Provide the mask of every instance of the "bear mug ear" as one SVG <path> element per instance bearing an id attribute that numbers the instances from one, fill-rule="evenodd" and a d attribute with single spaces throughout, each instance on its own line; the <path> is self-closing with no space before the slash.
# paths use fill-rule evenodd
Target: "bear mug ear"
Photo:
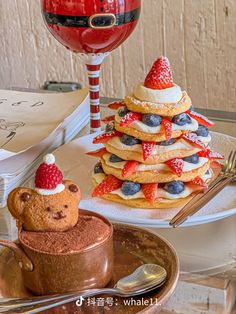
<path id="1" fill-rule="evenodd" d="M 33 192 L 33 190 L 29 188 L 16 188 L 10 193 L 8 197 L 7 204 L 9 210 L 14 218 L 19 220 L 21 216 L 23 213 L 25 206 L 30 199 L 31 199 Z"/>
<path id="2" fill-rule="evenodd" d="M 72 181 L 68 180 L 64 180 L 63 183 L 65 186 L 65 187 L 78 201 L 79 202 L 81 198 L 81 193 L 78 185 L 77 185 Z"/>

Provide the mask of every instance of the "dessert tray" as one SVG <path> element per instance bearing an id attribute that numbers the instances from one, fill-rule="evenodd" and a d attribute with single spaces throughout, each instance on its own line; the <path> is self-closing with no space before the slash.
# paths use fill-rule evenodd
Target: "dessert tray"
<path id="1" fill-rule="evenodd" d="M 114 251 L 115 255 L 114 262 L 114 269 L 112 281 L 110 287 L 121 278 L 133 272 L 136 268 L 145 263 L 156 263 L 166 268 L 168 276 L 165 284 L 160 288 L 150 293 L 138 297 L 132 298 L 133 302 L 132 306 L 127 303 L 130 299 L 123 299 L 116 297 L 112 298 L 108 296 L 105 296 L 87 299 L 81 306 L 77 306 L 75 302 L 46 311 L 48 314 L 53 313 L 100 313 L 99 309 L 104 313 L 109 313 L 120 314 L 126 312 L 128 307 L 130 314 L 135 313 L 158 313 L 169 298 L 176 286 L 179 274 L 179 264 L 177 256 L 171 245 L 164 239 L 147 231 L 130 226 L 114 224 Z M 20 268 L 15 260 L 12 252 L 8 249 L 4 249 L 0 251 L 0 292 L 2 297 L 25 297 L 32 294 L 24 288 Z"/>
<path id="2" fill-rule="evenodd" d="M 61 147 L 55 151 L 57 160 L 66 177 L 70 177 L 81 186 L 81 191 L 83 198 L 79 206 L 83 209 L 89 209 L 106 216 L 114 222 L 139 225 L 143 227 L 149 227 L 168 228 L 170 219 L 176 214 L 179 208 L 165 209 L 146 209 L 132 208 L 105 200 L 90 197 L 93 189 L 92 182 L 92 172 L 96 159 L 87 155 L 86 152 L 101 148 L 103 145 L 96 145 L 92 144 L 93 138 L 99 134 L 92 134 L 87 136 L 77 139 L 68 144 Z M 228 217 L 236 213 L 236 204 L 234 184 L 228 186 L 222 191 L 209 203 L 185 223 L 181 226 L 189 226 L 207 223 Z M 211 132 L 212 139 L 211 146 L 214 149 L 224 154 L 226 158 L 231 150 L 236 144 L 236 138 L 221 133 Z"/>

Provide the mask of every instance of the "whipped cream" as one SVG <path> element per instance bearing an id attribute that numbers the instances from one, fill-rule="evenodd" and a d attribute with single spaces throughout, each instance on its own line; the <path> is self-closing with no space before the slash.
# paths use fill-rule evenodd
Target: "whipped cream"
<path id="1" fill-rule="evenodd" d="M 162 188 L 158 188 L 158 198 L 171 199 L 169 200 L 178 199 L 184 198 L 190 195 L 197 190 L 198 190 L 198 187 L 194 185 L 189 184 L 185 184 L 185 190 L 178 194 L 172 194 L 167 192 L 167 191 Z M 113 194 L 117 195 L 123 199 L 127 200 L 132 199 L 140 199 L 145 198 L 144 194 L 143 193 L 141 190 L 135 194 L 133 195 L 129 195 L 127 196 L 123 194 L 120 188 L 116 190 L 115 190 L 109 194 Z M 93 177 L 98 184 L 102 182 L 106 176 L 104 175 L 106 174 L 93 174 Z M 207 175 L 205 176 L 211 176 L 211 174 Z M 203 177 L 202 177 L 203 179 L 205 178 Z"/>
<path id="2" fill-rule="evenodd" d="M 152 127 L 145 124 L 141 121 L 134 121 L 133 123 L 129 125 L 129 127 L 140 131 L 146 133 L 156 134 L 161 132 L 162 126 Z M 196 131 L 198 128 L 198 123 L 195 119 L 191 118 L 191 122 L 190 124 L 186 124 L 182 126 L 172 123 L 172 130 L 174 131 L 179 130 L 183 131 L 185 130 Z M 115 117 L 116 122 L 119 123 L 121 122 L 122 118 L 117 114 Z"/>
<path id="3" fill-rule="evenodd" d="M 168 146 L 166 146 L 156 145 L 154 149 L 153 150 L 151 155 L 161 154 L 166 153 L 170 151 L 177 150 L 191 150 L 196 149 L 196 148 L 186 141 L 182 139 L 179 139 L 174 143 Z M 113 147 L 119 150 L 133 151 L 142 153 L 142 148 L 141 144 L 138 144 L 131 146 L 126 145 L 122 143 L 119 137 L 112 137 L 107 143 Z M 197 150 L 200 151 L 200 150 L 201 149 Z"/>
<path id="4" fill-rule="evenodd" d="M 146 101 L 158 103 L 174 103 L 179 101 L 182 97 L 182 93 L 181 89 L 177 84 L 172 87 L 161 90 L 156 89 L 152 89 L 145 87 L 143 83 L 140 83 L 136 88 L 133 94 L 138 99 L 142 101 Z"/>
<path id="5" fill-rule="evenodd" d="M 206 182 L 207 182 L 212 178 L 213 174 L 213 172 L 211 168 L 209 169 L 209 173 L 206 173 L 202 176 L 200 177 Z"/>
<path id="6" fill-rule="evenodd" d="M 198 135 L 198 139 L 202 141 L 203 143 L 208 144 L 211 140 L 211 136 L 209 133 L 207 137 L 199 136 Z"/>
<path id="7" fill-rule="evenodd" d="M 35 190 L 38 194 L 48 196 L 48 195 L 52 195 L 57 194 L 63 191 L 65 188 L 64 184 L 58 184 L 56 188 L 54 189 L 45 189 L 35 188 Z"/>
<path id="8" fill-rule="evenodd" d="M 150 165 L 140 164 L 138 165 L 137 170 L 139 172 L 147 171 L 151 171 L 155 170 L 159 172 L 164 171 L 170 171 L 170 168 L 164 163 L 160 163 L 158 164 Z M 204 157 L 200 157 L 199 160 L 199 162 L 197 164 L 189 163 L 185 161 L 184 162 L 183 172 L 187 172 L 192 171 L 196 169 L 200 168 L 205 165 L 208 161 L 208 159 Z M 126 163 L 126 161 L 124 161 L 113 163 L 109 161 L 111 154 L 105 154 L 103 157 L 103 158 L 108 166 L 118 169 L 123 169 Z"/>

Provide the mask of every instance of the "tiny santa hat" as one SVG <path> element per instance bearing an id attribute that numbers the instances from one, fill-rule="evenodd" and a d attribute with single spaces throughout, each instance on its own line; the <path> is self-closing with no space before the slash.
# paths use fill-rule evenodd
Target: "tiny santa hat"
<path id="1" fill-rule="evenodd" d="M 36 192 L 42 195 L 51 195 L 56 194 L 62 192 L 65 188 L 64 184 L 62 183 L 63 181 L 63 177 L 62 173 L 56 165 L 55 162 L 55 156 L 52 154 L 46 154 L 43 159 L 43 163 L 39 166 L 36 172 L 35 179 L 35 188 Z"/>

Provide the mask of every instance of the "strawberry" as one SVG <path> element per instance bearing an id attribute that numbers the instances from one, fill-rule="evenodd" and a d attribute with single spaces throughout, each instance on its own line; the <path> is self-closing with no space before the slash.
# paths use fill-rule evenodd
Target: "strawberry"
<path id="1" fill-rule="evenodd" d="M 215 152 L 210 150 L 209 154 L 209 158 L 212 159 L 218 159 L 223 160 L 224 158 L 225 157 L 218 152 Z"/>
<path id="2" fill-rule="evenodd" d="M 122 185 L 122 181 L 112 175 L 109 175 L 97 186 L 96 187 L 92 193 L 92 197 L 96 197 L 101 196 L 105 194 L 109 193 L 115 190 L 120 188 Z"/>
<path id="3" fill-rule="evenodd" d="M 202 115 L 201 114 L 194 111 L 188 110 L 186 113 L 194 119 L 198 121 L 198 123 L 205 126 L 210 127 L 215 125 L 215 123 L 211 121 L 206 117 Z"/>
<path id="4" fill-rule="evenodd" d="M 122 127 L 132 124 L 133 122 L 138 120 L 141 121 L 142 119 L 142 115 L 139 113 L 133 112 L 129 112 L 121 119 L 120 126 Z"/>
<path id="5" fill-rule="evenodd" d="M 122 177 L 125 178 L 129 177 L 130 176 L 134 173 L 135 173 L 139 164 L 139 162 L 135 161 L 127 161 L 122 171 Z"/>
<path id="6" fill-rule="evenodd" d="M 200 177 L 197 177 L 195 178 L 190 182 L 201 187 L 206 188 L 207 188 L 207 185 L 205 181 Z"/>
<path id="7" fill-rule="evenodd" d="M 197 155 L 200 157 L 209 158 L 209 153 L 210 149 L 208 149 L 201 151 L 197 152 Z"/>
<path id="8" fill-rule="evenodd" d="M 164 163 L 179 177 L 182 175 L 183 170 L 184 162 L 183 160 L 178 158 L 174 158 L 174 159 L 169 160 Z"/>
<path id="9" fill-rule="evenodd" d="M 108 124 L 110 122 L 115 120 L 115 115 L 111 115 L 111 116 L 106 117 L 103 119 L 102 120 L 103 123 Z"/>
<path id="10" fill-rule="evenodd" d="M 121 107 L 125 106 L 125 102 L 123 101 L 116 101 L 118 102 L 113 102 L 108 105 L 108 108 L 115 110 L 119 109 Z"/>
<path id="11" fill-rule="evenodd" d="M 166 141 L 169 141 L 171 139 L 172 131 L 172 122 L 166 119 L 162 119 L 162 126 L 163 126 L 166 138 Z"/>
<path id="12" fill-rule="evenodd" d="M 223 166 L 223 164 L 222 164 L 216 160 L 211 160 L 211 166 L 214 168 L 222 168 Z"/>
<path id="13" fill-rule="evenodd" d="M 142 184 L 142 187 L 141 188 L 144 195 L 147 201 L 151 203 L 152 204 L 155 200 L 157 197 L 158 191 L 157 193 L 158 184 L 156 183 L 153 183 L 149 184 Z"/>
<path id="14" fill-rule="evenodd" d="M 190 133 L 182 135 L 182 138 L 191 144 L 195 147 L 199 148 L 205 151 L 206 149 L 205 144 L 198 138 L 197 134 L 193 133 Z"/>
<path id="15" fill-rule="evenodd" d="M 143 155 L 143 159 L 145 160 L 151 155 L 153 150 L 155 147 L 156 143 L 154 142 L 150 142 L 142 141 L 142 147 Z"/>
<path id="16" fill-rule="evenodd" d="M 54 189 L 56 188 L 58 184 L 62 183 L 63 176 L 61 171 L 58 168 L 55 163 L 52 164 L 42 163 L 38 168 L 36 172 L 35 179 L 35 186 L 40 189 L 45 189 L 49 190 Z"/>
<path id="17" fill-rule="evenodd" d="M 164 89 L 174 86 L 173 82 L 172 73 L 171 73 L 169 61 L 167 57 L 163 56 L 156 60 L 146 78 L 144 84 L 144 86 L 148 88 L 161 90 Z"/>
<path id="18" fill-rule="evenodd" d="M 196 154 L 200 157 L 203 157 L 211 159 L 224 159 L 224 156 L 217 152 L 211 151 L 211 149 L 206 149 L 205 151 L 201 151 Z"/>
<path id="19" fill-rule="evenodd" d="M 117 136 L 121 136 L 121 133 L 115 130 L 116 131 L 106 132 L 108 133 L 103 133 L 99 135 L 93 139 L 93 144 L 105 143 L 110 139 Z"/>
<path id="20" fill-rule="evenodd" d="M 101 148 L 99 149 L 94 151 L 88 152 L 86 154 L 93 157 L 97 157 L 101 158 L 103 155 L 107 153 L 107 152 L 106 148 Z"/>

